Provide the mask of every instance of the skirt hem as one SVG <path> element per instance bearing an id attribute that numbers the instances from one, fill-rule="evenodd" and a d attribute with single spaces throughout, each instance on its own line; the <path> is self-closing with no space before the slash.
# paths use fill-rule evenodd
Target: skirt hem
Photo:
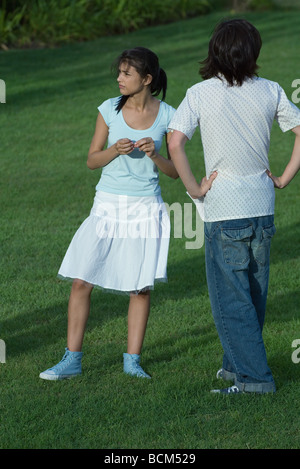
<path id="1" fill-rule="evenodd" d="M 148 285 L 141 288 L 130 290 L 124 290 L 114 289 L 109 287 L 105 287 L 101 285 L 96 284 L 78 276 L 74 277 L 65 276 L 58 273 L 57 277 L 58 279 L 70 282 L 72 282 L 76 279 L 78 279 L 88 283 L 94 287 L 94 288 L 98 289 L 107 293 L 112 293 L 122 295 L 138 294 L 144 292 L 148 290 L 154 290 L 154 285 L 158 283 L 165 283 L 169 282 L 167 278 L 156 278 L 154 279 L 154 283 L 152 285 Z"/>

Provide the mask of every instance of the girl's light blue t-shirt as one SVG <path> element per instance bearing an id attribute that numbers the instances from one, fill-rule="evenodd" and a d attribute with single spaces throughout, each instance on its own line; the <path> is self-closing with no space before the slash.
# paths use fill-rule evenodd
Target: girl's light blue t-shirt
<path id="1" fill-rule="evenodd" d="M 148 196 L 160 194 L 159 177 L 158 169 L 154 162 L 144 153 L 136 149 L 128 155 L 120 155 L 103 167 L 100 179 L 96 187 L 97 192 L 99 190 L 106 192 L 131 196 Z M 135 142 L 145 137 L 151 137 L 155 144 L 156 151 L 159 152 L 164 137 L 168 131 L 168 126 L 175 111 L 175 109 L 161 100 L 159 111 L 155 121 L 150 128 L 143 130 L 136 130 L 127 125 L 123 117 L 122 110 L 117 113 L 115 108 L 120 97 L 105 100 L 98 108 L 106 123 L 109 129 L 108 142 L 108 147 L 112 146 L 116 141 L 122 138 L 127 138 Z"/>

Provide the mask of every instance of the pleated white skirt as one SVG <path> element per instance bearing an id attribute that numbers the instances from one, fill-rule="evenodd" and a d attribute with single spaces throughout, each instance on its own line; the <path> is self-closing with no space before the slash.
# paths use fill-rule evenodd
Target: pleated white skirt
<path id="1" fill-rule="evenodd" d="M 66 253 L 58 273 L 59 278 L 70 279 L 81 279 L 91 284 L 113 292 L 136 293 L 148 289 L 152 289 L 156 281 L 167 282 L 167 262 L 170 233 L 170 220 L 164 203 L 161 196 L 136 197 L 120 195 L 97 191 L 90 214 L 81 225 L 75 234 Z"/>

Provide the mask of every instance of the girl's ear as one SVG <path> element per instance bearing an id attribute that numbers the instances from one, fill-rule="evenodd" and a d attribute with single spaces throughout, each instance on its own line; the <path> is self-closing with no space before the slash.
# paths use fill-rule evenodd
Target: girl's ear
<path id="1" fill-rule="evenodd" d="M 152 75 L 149 74 L 148 73 L 144 79 L 144 83 L 146 86 L 150 84 L 151 84 L 151 83 L 153 79 Z"/>

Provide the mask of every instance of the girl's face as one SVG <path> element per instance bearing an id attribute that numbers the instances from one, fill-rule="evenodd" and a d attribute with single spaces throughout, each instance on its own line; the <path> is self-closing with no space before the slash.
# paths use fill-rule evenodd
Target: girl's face
<path id="1" fill-rule="evenodd" d="M 145 87 L 147 85 L 151 82 L 150 75 L 148 75 L 144 78 L 137 72 L 136 68 L 130 65 L 126 62 L 122 62 L 119 67 L 119 74 L 117 79 L 119 86 L 121 94 L 127 96 L 136 94 L 142 91 Z"/>

